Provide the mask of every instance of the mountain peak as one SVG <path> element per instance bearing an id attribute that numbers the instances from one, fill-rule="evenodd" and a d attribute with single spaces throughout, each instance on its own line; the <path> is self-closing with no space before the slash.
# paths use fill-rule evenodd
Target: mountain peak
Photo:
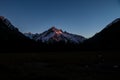
<path id="1" fill-rule="evenodd" d="M 57 27 L 52 27 L 48 30 L 54 32 L 58 35 L 62 34 L 64 32 L 60 29 L 55 28 Z"/>
<path id="2" fill-rule="evenodd" d="M 42 32 L 44 33 L 38 34 L 32 34 L 34 35 L 28 34 L 24 34 L 27 36 L 32 39 L 36 41 L 42 41 L 44 43 L 55 43 L 53 42 L 57 43 L 55 42 L 60 43 L 58 42 L 71 43 L 78 44 L 83 42 L 86 38 L 85 38 L 82 36 L 69 33 L 65 32 L 64 33 L 61 29 L 57 29 L 56 27 L 52 27 L 46 31 Z"/>
<path id="3" fill-rule="evenodd" d="M 50 28 L 52 29 L 58 29 L 54 26 L 52 27 Z"/>
<path id="4" fill-rule="evenodd" d="M 12 24 L 8 19 L 3 16 L 0 16 L 0 23 L 6 25 L 9 29 L 18 31 L 18 29 L 14 26 Z"/>
<path id="5" fill-rule="evenodd" d="M 6 17 L 0 16 L 0 20 L 4 20 L 5 18 Z"/>

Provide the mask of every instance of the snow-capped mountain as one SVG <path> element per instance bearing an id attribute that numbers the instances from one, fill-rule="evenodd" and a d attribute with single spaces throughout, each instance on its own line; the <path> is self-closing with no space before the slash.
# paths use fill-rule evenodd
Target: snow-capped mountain
<path id="1" fill-rule="evenodd" d="M 29 39 L 33 39 L 33 37 L 37 34 L 34 34 L 30 32 L 26 33 L 24 33 L 25 36 L 31 38 Z"/>
<path id="2" fill-rule="evenodd" d="M 69 33 L 65 31 L 64 33 L 61 29 L 58 29 L 54 27 L 53 27 L 48 30 L 40 34 L 39 34 L 25 33 L 25 36 L 30 37 L 28 38 L 33 39 L 37 41 L 42 41 L 43 43 L 47 43 L 46 42 L 48 43 L 51 42 L 49 43 L 53 42 L 51 43 L 56 42 L 62 42 L 60 41 L 67 43 L 67 42 L 72 43 L 81 43 L 87 38 L 85 38 L 82 36 Z"/>

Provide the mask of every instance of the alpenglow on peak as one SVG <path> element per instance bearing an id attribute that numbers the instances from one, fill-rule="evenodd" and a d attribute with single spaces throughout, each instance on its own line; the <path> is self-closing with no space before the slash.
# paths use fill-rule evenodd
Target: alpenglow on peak
<path id="1" fill-rule="evenodd" d="M 38 34 L 34 34 L 33 33 L 32 38 L 31 38 L 32 37 L 27 35 L 29 34 L 25 33 L 26 36 L 34 40 L 37 41 L 41 41 L 45 43 L 51 43 L 58 42 L 62 42 L 60 41 L 67 43 L 75 43 L 76 44 L 81 43 L 87 38 L 82 37 L 84 36 L 69 33 L 65 31 L 65 32 L 60 29 L 58 29 L 55 27 L 51 27 L 51 28 L 47 30 L 42 33 Z"/>
<path id="2" fill-rule="evenodd" d="M 64 32 L 60 29 L 55 28 L 57 27 L 52 27 L 48 30 L 51 31 L 52 31 L 56 34 L 59 35 L 63 33 Z"/>

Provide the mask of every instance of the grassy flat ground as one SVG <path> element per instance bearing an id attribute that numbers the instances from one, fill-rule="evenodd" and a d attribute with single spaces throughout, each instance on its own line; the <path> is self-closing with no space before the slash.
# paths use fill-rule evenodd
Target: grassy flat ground
<path id="1" fill-rule="evenodd" d="M 99 51 L 95 52 L 96 51 L 92 52 L 53 52 L 29 53 L 1 53 L 0 56 L 0 76 L 1 80 L 4 79 L 11 80 L 9 79 L 24 80 L 106 80 L 106 79 L 110 80 L 114 80 L 118 79 L 119 80 L 120 72 L 120 52 L 103 52 Z"/>

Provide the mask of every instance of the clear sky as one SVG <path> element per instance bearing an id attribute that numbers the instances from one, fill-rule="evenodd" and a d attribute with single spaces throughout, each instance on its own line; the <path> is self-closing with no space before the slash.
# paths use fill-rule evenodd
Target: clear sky
<path id="1" fill-rule="evenodd" d="M 98 32 L 103 29 L 106 25 L 115 19 L 119 17 L 120 17 L 120 0 L 0 0 L 0 15 L 7 17 L 15 26 L 19 28 L 19 30 L 23 32 L 27 32 L 40 33 L 48 29 L 53 26 L 55 26 L 58 28 L 63 29 L 63 31 L 67 31 L 72 33 L 82 35 L 88 38 L 89 37 L 93 36 L 96 32 Z"/>

